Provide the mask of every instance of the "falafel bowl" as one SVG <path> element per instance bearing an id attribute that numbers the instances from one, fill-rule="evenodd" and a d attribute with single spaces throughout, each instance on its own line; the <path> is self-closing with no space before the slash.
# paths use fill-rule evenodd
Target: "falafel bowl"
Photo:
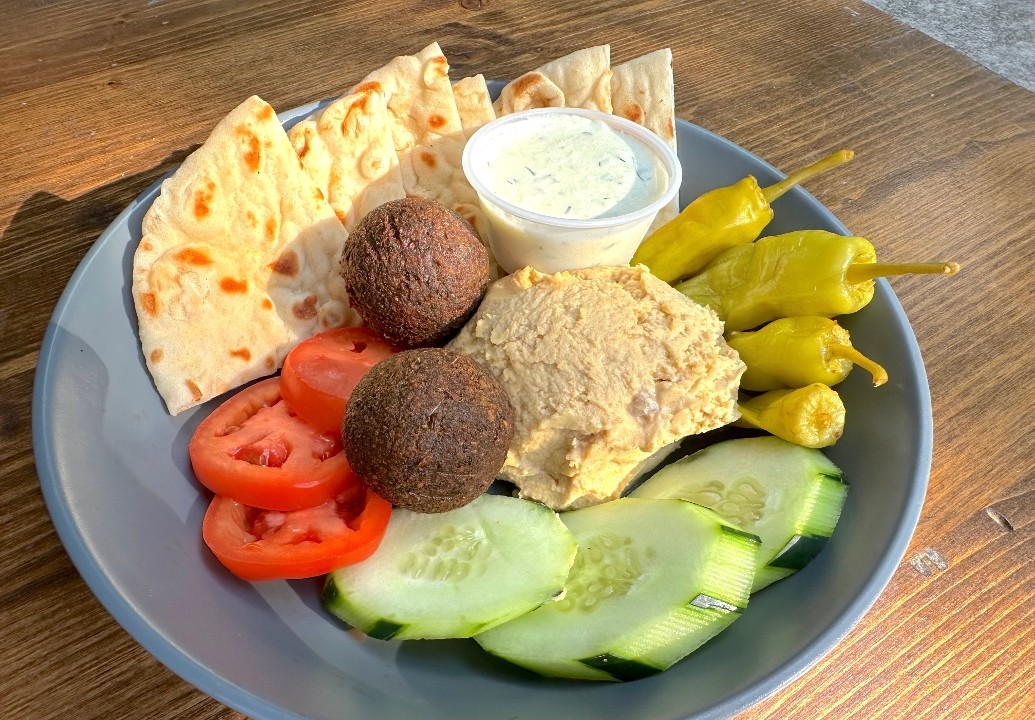
<path id="1" fill-rule="evenodd" d="M 852 416 L 850 431 L 827 453 L 848 478 L 867 478 L 853 486 L 836 533 L 807 568 L 751 598 L 751 608 L 705 607 L 713 614 L 737 612 L 736 621 L 668 671 L 641 679 L 643 668 L 625 667 L 625 684 L 545 681 L 483 652 L 471 641 L 399 642 L 341 627 L 322 605 L 332 594 L 317 580 L 244 582 L 230 575 L 198 540 L 209 496 L 197 483 L 187 452 L 190 438 L 222 398 L 207 401 L 188 413 L 170 416 L 156 391 L 139 348 L 126 269 L 141 235 L 141 220 L 159 192 L 156 185 L 116 220 L 84 261 L 57 308 L 41 357 L 34 407 L 34 433 L 45 495 L 63 541 L 94 592 L 128 630 L 170 667 L 203 690 L 255 717 L 333 717 L 346 705 L 356 717 L 472 716 L 605 717 L 618 711 L 642 717 L 722 717 L 745 707 L 792 679 L 832 647 L 874 601 L 904 551 L 922 501 L 930 450 L 929 402 L 914 337 L 888 285 L 879 280 L 870 306 L 844 322 L 900 381 L 878 396 L 856 372 L 840 389 Z M 709 132 L 680 121 L 676 124 L 684 163 L 683 202 L 749 174 L 773 183 L 782 177 L 772 167 Z M 847 236 L 848 231 L 806 193 L 793 192 L 783 201 L 768 232 L 819 226 Z M 132 526 L 112 522 L 92 498 L 119 498 L 140 511 Z M 550 519 L 538 537 L 558 550 L 550 553 L 553 573 L 559 576 L 568 536 Z M 670 448 L 669 465 L 705 444 L 744 433 L 724 430 Z M 608 681 L 617 654 L 579 672 Z M 564 588 L 540 590 L 541 602 L 564 603 Z M 894 438 L 880 421 L 890 413 L 904 419 Z M 285 115 L 287 123 L 308 117 L 319 106 L 311 105 Z M 874 449 L 887 453 L 883 474 L 872 471 Z M 97 319 L 123 315 L 130 321 L 125 329 Z M 489 495 L 509 494 L 513 486 L 496 481 Z M 550 564 L 537 555 L 520 566 Z M 509 588 L 508 601 L 529 590 Z M 750 556 L 750 538 L 738 557 Z"/>

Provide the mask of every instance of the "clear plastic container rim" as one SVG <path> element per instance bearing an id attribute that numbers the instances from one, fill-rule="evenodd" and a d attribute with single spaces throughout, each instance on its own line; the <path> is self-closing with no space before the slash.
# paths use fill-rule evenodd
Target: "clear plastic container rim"
<path id="1" fill-rule="evenodd" d="M 656 213 L 677 195 L 682 179 L 682 169 L 675 150 L 654 133 L 643 126 L 621 117 L 598 111 L 576 108 L 556 107 L 534 109 L 508 114 L 490 122 L 478 129 L 465 145 L 462 157 L 462 168 L 468 180 L 479 194 L 512 215 L 531 222 L 567 229 L 587 229 L 608 228 L 634 223 Z M 641 209 L 626 214 L 601 218 L 580 219 L 560 218 L 539 213 L 522 208 L 502 199 L 482 182 L 473 168 L 473 157 L 479 143 L 501 131 L 500 127 L 548 115 L 574 115 L 602 121 L 614 130 L 631 136 L 652 150 L 664 166 L 669 178 L 668 186 L 658 199 Z"/>

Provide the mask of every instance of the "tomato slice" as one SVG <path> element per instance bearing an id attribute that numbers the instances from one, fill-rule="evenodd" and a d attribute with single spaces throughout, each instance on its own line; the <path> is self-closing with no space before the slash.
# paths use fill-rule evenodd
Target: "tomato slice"
<path id="1" fill-rule="evenodd" d="M 309 426 L 281 400 L 278 378 L 269 378 L 238 392 L 211 413 L 197 428 L 189 444 L 191 462 L 198 480 L 215 494 L 229 496 L 247 505 L 272 510 L 291 511 L 320 505 L 335 497 L 355 478 L 342 452 L 340 433 L 323 433 Z"/>
<path id="2" fill-rule="evenodd" d="M 400 350 L 367 328 L 351 327 L 331 330 L 316 335 L 300 343 L 285 358 L 281 375 L 281 394 L 293 410 L 310 425 L 324 432 L 340 433 L 347 399 L 360 379 L 375 364 Z"/>
<path id="3" fill-rule="evenodd" d="M 391 514 L 391 504 L 378 496 L 354 474 L 351 482 L 335 499 L 313 508 L 286 513 L 253 508 L 226 496 L 215 496 L 207 510 L 202 527 L 204 541 L 220 562 L 236 576 L 249 581 L 281 579 L 297 579 L 321 575 L 367 558 L 376 550 L 382 539 Z"/>

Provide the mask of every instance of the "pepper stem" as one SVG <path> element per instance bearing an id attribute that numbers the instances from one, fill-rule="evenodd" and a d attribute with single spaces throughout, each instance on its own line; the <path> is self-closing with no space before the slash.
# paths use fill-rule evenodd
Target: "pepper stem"
<path id="1" fill-rule="evenodd" d="M 872 376 L 873 380 L 873 386 L 876 387 L 885 384 L 888 380 L 888 375 L 885 369 L 877 363 L 864 355 L 851 345 L 835 345 L 829 348 L 828 353 L 832 358 L 847 360 L 869 372 Z"/>
<path id="2" fill-rule="evenodd" d="M 811 164 L 792 173 L 782 180 L 761 190 L 767 203 L 771 203 L 795 186 L 825 171 L 850 161 L 854 156 L 854 152 L 850 150 L 839 150 Z"/>
<path id="3" fill-rule="evenodd" d="M 960 269 L 959 263 L 952 262 L 914 263 L 878 263 L 854 263 L 848 266 L 845 272 L 845 280 L 850 284 L 856 284 L 882 277 L 909 274 L 942 274 L 950 276 L 955 275 Z"/>

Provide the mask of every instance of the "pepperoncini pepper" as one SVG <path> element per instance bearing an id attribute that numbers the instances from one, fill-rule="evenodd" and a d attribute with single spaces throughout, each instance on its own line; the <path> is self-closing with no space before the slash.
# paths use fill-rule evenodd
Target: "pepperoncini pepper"
<path id="1" fill-rule="evenodd" d="M 865 356 L 852 346 L 849 333 L 834 320 L 816 316 L 778 318 L 756 331 L 732 332 L 727 340 L 728 345 L 737 351 L 747 368 L 741 379 L 740 388 L 751 391 L 765 391 L 783 388 L 799 388 L 815 383 L 833 386 L 843 381 L 856 364 L 870 372 L 875 386 L 883 385 L 889 377 L 883 367 Z"/>
<path id="2" fill-rule="evenodd" d="M 874 247 L 865 238 L 844 236 L 821 230 L 806 230 L 764 237 L 755 242 L 730 248 L 721 254 L 699 274 L 674 287 L 695 302 L 713 308 L 724 322 L 727 331 L 747 330 L 778 318 L 811 315 L 830 317 L 857 311 L 869 303 L 873 296 L 875 278 L 890 275 L 917 273 L 955 274 L 960 266 L 950 262 L 937 263 L 877 264 Z"/>
<path id="3" fill-rule="evenodd" d="M 672 283 L 700 271 L 721 252 L 729 248 L 755 240 L 773 217 L 771 203 L 796 185 L 828 169 L 847 162 L 855 155 L 851 150 L 840 150 L 790 175 L 783 180 L 762 189 L 752 175 L 730 186 L 717 188 L 697 197 L 678 216 L 659 228 L 640 244 L 629 264 L 645 264 L 654 275 L 667 282 Z"/>
<path id="4" fill-rule="evenodd" d="M 740 402 L 738 406 L 742 416 L 735 424 L 744 427 L 755 427 L 788 441 L 808 448 L 819 448 L 831 446 L 844 434 L 845 408 L 837 392 L 822 383 L 815 383 L 801 388 L 774 390 Z"/>

